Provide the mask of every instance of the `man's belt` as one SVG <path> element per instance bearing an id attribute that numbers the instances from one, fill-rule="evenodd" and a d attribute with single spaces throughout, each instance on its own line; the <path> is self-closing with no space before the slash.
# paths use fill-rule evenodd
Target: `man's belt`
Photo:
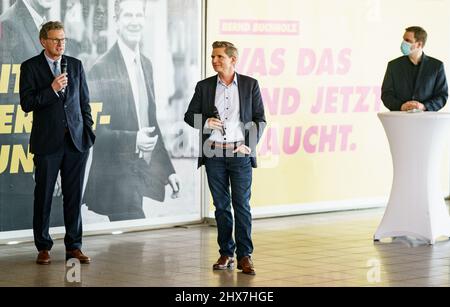
<path id="1" fill-rule="evenodd" d="M 208 141 L 208 145 L 212 148 L 210 149 L 237 149 L 241 144 L 242 146 L 243 142 L 238 142 L 222 143 L 210 141 Z"/>

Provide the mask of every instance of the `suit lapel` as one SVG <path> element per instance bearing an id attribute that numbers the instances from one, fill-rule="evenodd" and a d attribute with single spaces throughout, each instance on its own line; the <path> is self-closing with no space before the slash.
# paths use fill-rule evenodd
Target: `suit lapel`
<path id="1" fill-rule="evenodd" d="M 134 124 L 133 125 L 137 132 L 139 129 L 139 125 L 137 112 L 132 89 L 131 82 L 128 75 L 128 71 L 121 51 L 117 42 L 112 49 L 111 56 L 111 61 L 108 63 L 113 63 L 117 60 L 116 65 L 111 65 L 117 68 L 117 76 L 123 76 L 119 79 L 123 80 L 119 83 L 124 86 L 123 91 L 120 92 L 125 95 L 126 99 L 127 107 L 127 111 L 132 113 L 132 117 L 125 117 Z"/>
<path id="2" fill-rule="evenodd" d="M 150 126 L 156 126 L 157 122 L 156 117 L 156 100 L 154 90 L 154 85 L 151 84 L 154 82 L 153 77 L 153 71 L 152 66 L 150 60 L 146 58 L 141 54 L 140 57 L 141 64 L 144 75 L 144 78 L 147 95 L 148 107 L 148 117 Z"/>
<path id="3" fill-rule="evenodd" d="M 240 76 L 240 75 L 236 73 L 237 77 L 238 87 L 239 96 L 240 112 L 240 119 L 242 123 L 246 123 L 244 122 L 244 118 L 245 106 L 243 96 L 242 96 L 245 91 L 244 90 L 244 86 L 243 81 Z"/>
<path id="4" fill-rule="evenodd" d="M 207 108 L 208 116 L 212 116 L 214 112 L 213 111 L 215 104 L 216 93 L 218 80 L 218 74 L 215 78 L 211 78 L 211 85 L 207 87 L 208 89 L 207 99 L 206 104 Z"/>
<path id="5" fill-rule="evenodd" d="M 413 94 L 416 100 L 418 98 L 416 94 L 419 87 L 421 83 L 421 79 L 425 65 L 426 65 L 428 60 L 426 55 L 423 52 L 422 58 L 416 80 L 415 81 L 415 85 L 414 89 Z"/>
<path id="6" fill-rule="evenodd" d="M 45 56 L 44 51 L 42 51 L 40 55 L 40 60 L 41 64 L 45 71 L 45 77 L 50 80 L 52 80 L 54 79 L 53 72 L 52 72 Z"/>

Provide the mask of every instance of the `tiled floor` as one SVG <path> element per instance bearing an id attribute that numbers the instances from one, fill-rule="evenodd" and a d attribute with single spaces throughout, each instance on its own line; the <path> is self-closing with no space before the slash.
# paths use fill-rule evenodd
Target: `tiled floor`
<path id="1" fill-rule="evenodd" d="M 378 243 L 372 242 L 372 236 L 382 217 L 383 209 L 344 212 L 259 220 L 254 221 L 253 233 L 255 249 L 253 257 L 257 276 L 248 276 L 237 271 L 212 271 L 211 266 L 218 258 L 215 227 L 205 225 L 130 233 L 114 236 L 85 237 L 83 251 L 94 259 L 91 264 L 81 266 L 81 283 L 68 282 L 66 275 L 73 276 L 73 269 L 65 267 L 63 241 L 56 241 L 52 253 L 52 264 L 46 267 L 34 264 L 36 254 L 33 244 L 24 244 L 13 246 L 0 246 L 0 286 L 186 286 L 190 287 L 241 286 L 282 286 L 446 286 L 450 286 L 450 241 L 444 240 L 432 246 L 407 237 Z"/>

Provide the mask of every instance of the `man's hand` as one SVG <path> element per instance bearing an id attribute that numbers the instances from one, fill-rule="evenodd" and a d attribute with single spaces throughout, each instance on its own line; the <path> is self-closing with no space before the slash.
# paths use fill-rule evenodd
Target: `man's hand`
<path id="1" fill-rule="evenodd" d="M 179 198 L 179 194 L 181 189 L 181 182 L 177 174 L 173 174 L 169 176 L 168 181 L 173 191 L 171 198 L 174 199 Z"/>
<path id="2" fill-rule="evenodd" d="M 51 85 L 51 86 L 55 92 L 58 92 L 67 87 L 68 83 L 67 72 L 56 77 Z"/>
<path id="3" fill-rule="evenodd" d="M 414 109 L 418 109 L 422 111 L 424 111 L 426 110 L 425 105 L 417 101 L 409 101 L 405 103 L 404 103 L 401 108 L 401 111 L 409 111 Z"/>
<path id="4" fill-rule="evenodd" d="M 209 118 L 207 121 L 207 127 L 210 129 L 221 131 L 223 130 L 223 125 L 222 121 L 216 118 Z"/>
<path id="5" fill-rule="evenodd" d="M 251 154 L 252 150 L 248 146 L 241 144 L 243 145 L 241 145 L 232 152 L 235 153 L 239 153 L 247 155 Z"/>
<path id="6" fill-rule="evenodd" d="M 158 141 L 158 135 L 151 137 L 151 134 L 155 131 L 155 127 L 145 127 L 140 130 L 137 134 L 137 147 L 140 151 L 145 152 L 152 152 L 155 148 Z"/>

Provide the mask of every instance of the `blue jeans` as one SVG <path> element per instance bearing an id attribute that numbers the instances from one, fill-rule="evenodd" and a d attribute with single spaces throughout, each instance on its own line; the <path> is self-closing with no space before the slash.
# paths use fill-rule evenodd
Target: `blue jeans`
<path id="1" fill-rule="evenodd" d="M 219 251 L 221 255 L 233 257 L 235 252 L 238 260 L 246 256 L 251 256 L 253 249 L 253 245 L 251 237 L 252 219 L 249 201 L 251 197 L 252 171 L 251 161 L 249 157 L 214 157 L 212 158 L 207 158 L 205 164 L 208 180 L 209 187 L 212 195 L 215 208 L 215 217 L 217 222 Z M 231 212 L 230 199 L 232 200 L 235 220 L 235 242 L 232 235 L 233 229 L 233 216 Z M 230 195 L 230 183 L 231 185 L 231 198 Z"/>

